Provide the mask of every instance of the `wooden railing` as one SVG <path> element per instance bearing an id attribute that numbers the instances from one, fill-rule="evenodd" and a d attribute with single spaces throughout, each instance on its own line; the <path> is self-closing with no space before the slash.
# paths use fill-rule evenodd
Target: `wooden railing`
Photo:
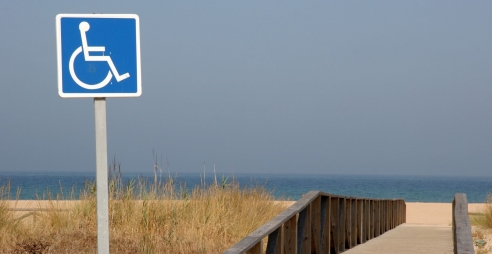
<path id="1" fill-rule="evenodd" d="M 49 208 L 9 208 L 8 211 L 15 212 L 27 212 L 27 213 L 22 215 L 22 216 L 12 219 L 9 223 L 18 221 L 22 220 L 31 216 L 33 217 L 33 221 L 36 221 L 37 215 L 38 217 L 41 212 L 58 211 L 63 212 L 67 212 L 68 210 L 69 209 Z"/>
<path id="2" fill-rule="evenodd" d="M 317 191 L 310 191 L 294 204 L 274 218 L 247 236 L 229 249 L 223 254 L 244 253 L 294 254 L 299 253 L 340 253 L 357 245 L 363 243 L 392 229 L 406 221 L 406 206 L 403 199 L 384 200 L 339 196 Z"/>
<path id="3" fill-rule="evenodd" d="M 468 215 L 468 205 L 467 201 L 466 194 L 460 193 L 456 193 L 453 200 L 452 207 L 452 223 L 453 233 L 454 253 L 459 254 L 473 254 L 474 252 L 473 242 L 471 232 L 471 228 L 470 221 Z"/>

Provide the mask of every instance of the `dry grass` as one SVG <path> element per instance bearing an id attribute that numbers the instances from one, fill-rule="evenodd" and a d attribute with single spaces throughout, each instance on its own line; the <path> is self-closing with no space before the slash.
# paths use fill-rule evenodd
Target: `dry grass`
<path id="1" fill-rule="evenodd" d="M 492 193 L 487 194 L 487 199 L 484 206 L 483 210 L 478 213 L 471 213 L 469 214 L 471 225 L 479 227 L 485 229 L 492 229 Z"/>
<path id="2" fill-rule="evenodd" d="M 491 245 L 492 239 L 492 194 L 488 194 L 486 202 L 483 210 L 478 213 L 474 213 L 469 215 L 472 226 L 472 235 L 475 247 L 475 253 L 483 254 L 488 253 L 492 253 L 492 249 Z"/>
<path id="3" fill-rule="evenodd" d="M 492 253 L 492 249 L 490 246 L 490 242 L 492 239 L 492 230 L 473 226 L 472 229 L 472 236 L 474 244 L 474 247 L 475 253 L 480 254 Z"/>
<path id="4" fill-rule="evenodd" d="M 0 246 L 5 246 L 12 242 L 16 240 L 15 236 L 21 232 L 19 230 L 21 223 L 19 220 L 15 220 L 14 215 L 9 210 L 9 205 L 7 201 L 10 197 L 9 198 L 10 191 L 10 187 L 8 184 L 0 187 L 0 230 L 1 234 L 0 239 Z"/>
<path id="5" fill-rule="evenodd" d="M 242 190 L 237 182 L 228 183 L 227 179 L 209 186 L 196 187 L 189 191 L 183 186 L 177 187 L 171 177 L 163 183 L 155 181 L 150 184 L 140 178 L 124 183 L 120 175 L 110 179 L 109 221 L 110 225 L 110 253 L 220 253 L 281 212 L 285 207 L 281 204 L 275 204 L 272 195 L 261 186 Z M 8 210 L 5 199 L 0 200 L 0 253 L 97 253 L 96 193 L 94 183 L 87 183 L 82 194 L 77 202 L 66 210 L 60 210 L 59 202 L 52 201 L 50 211 L 39 213 L 35 220 L 16 220 L 14 213 Z"/>

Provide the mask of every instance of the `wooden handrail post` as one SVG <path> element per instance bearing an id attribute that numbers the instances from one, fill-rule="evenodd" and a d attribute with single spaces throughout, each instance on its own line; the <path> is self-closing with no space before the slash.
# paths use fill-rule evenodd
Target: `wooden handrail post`
<path id="1" fill-rule="evenodd" d="M 358 218 L 357 207 L 357 201 L 354 197 L 350 200 L 351 204 L 351 243 L 350 248 L 357 246 L 357 235 L 358 237 L 357 227 L 358 221 L 357 223 Z"/>
<path id="2" fill-rule="evenodd" d="M 390 202 L 391 201 L 388 200 L 384 201 L 385 205 L 385 227 L 384 232 L 385 232 L 389 231 L 390 227 L 391 216 L 390 207 Z"/>
<path id="3" fill-rule="evenodd" d="M 397 227 L 399 225 L 398 220 L 399 216 L 398 211 L 399 200 L 397 200 L 392 203 L 394 203 L 393 208 L 394 206 L 394 213 L 393 224 L 393 228 Z"/>
<path id="4" fill-rule="evenodd" d="M 286 222 L 285 221 L 284 228 L 284 241 L 283 239 L 284 244 L 284 248 L 285 254 L 296 254 L 297 248 L 297 216 L 293 216 L 293 217 Z"/>
<path id="5" fill-rule="evenodd" d="M 352 246 L 351 242 L 352 238 L 352 207 L 351 198 L 347 198 L 346 200 L 345 198 L 345 210 L 344 214 L 345 218 L 345 246 L 344 244 L 345 249 L 350 249 Z"/>
<path id="6" fill-rule="evenodd" d="M 276 230 L 269 234 L 267 246 L 266 253 L 277 254 L 282 254 L 283 252 L 281 247 L 283 246 L 282 241 L 283 226 L 278 227 Z"/>
<path id="7" fill-rule="evenodd" d="M 322 242 L 321 240 L 320 248 L 318 253 L 328 253 L 330 252 L 331 232 L 330 234 L 331 224 L 331 197 L 329 196 L 325 196 L 321 198 L 321 209 L 322 218 L 321 222 L 322 228 L 321 236 Z"/>
<path id="8" fill-rule="evenodd" d="M 375 230 L 376 230 L 374 226 L 374 200 L 369 200 L 369 205 L 370 205 L 369 209 L 370 213 L 369 216 L 369 220 L 371 223 L 371 225 L 369 229 L 369 238 L 366 240 L 372 240 L 370 239 L 374 238 Z"/>
<path id="9" fill-rule="evenodd" d="M 356 224 L 357 230 L 357 237 L 356 244 L 361 244 L 363 243 L 364 231 L 365 233 L 364 224 L 364 202 L 362 199 L 358 199 L 356 200 L 357 204 L 357 226 Z"/>
<path id="10" fill-rule="evenodd" d="M 468 215 L 468 205 L 467 201 L 466 194 L 462 193 L 456 193 L 453 200 L 452 207 L 452 212 L 453 214 L 452 219 L 453 239 L 455 254 L 473 254 L 474 252 L 473 241 L 471 233 L 471 227 Z"/>
<path id="11" fill-rule="evenodd" d="M 406 221 L 406 205 L 404 200 L 382 200 L 348 197 L 332 195 L 316 191 L 312 191 L 304 195 L 301 199 L 274 218 L 253 232 L 229 249 L 224 252 L 225 254 L 246 253 L 290 254 L 305 253 L 339 253 L 368 241 L 401 224 Z M 263 246 L 264 240 L 267 240 L 267 247 Z"/>
<path id="12" fill-rule="evenodd" d="M 386 212 L 386 204 L 385 200 L 381 200 L 380 203 L 380 235 L 384 234 L 385 230 L 386 220 L 387 219 Z"/>
<path id="13" fill-rule="evenodd" d="M 263 249 L 262 241 L 259 241 L 253 248 L 246 252 L 248 254 L 261 254 Z"/>
<path id="14" fill-rule="evenodd" d="M 297 252 L 295 253 L 306 253 L 311 252 L 311 204 L 310 204 L 300 212 L 298 216 L 297 227 Z"/>
<path id="15" fill-rule="evenodd" d="M 378 237 L 380 234 L 380 202 L 379 200 L 375 200 L 374 203 L 374 237 Z"/>
<path id="16" fill-rule="evenodd" d="M 324 208 L 324 212 L 322 206 L 321 201 L 323 197 L 320 195 L 311 203 L 312 209 L 311 213 L 312 215 L 312 219 L 311 228 L 313 241 L 312 242 L 311 253 L 321 253 L 321 246 L 323 242 L 322 239 L 323 229 L 324 223 L 324 219 L 326 215 L 326 207 Z"/>
<path id="17" fill-rule="evenodd" d="M 330 253 L 334 252 L 335 253 L 340 253 L 339 246 L 341 232 L 340 223 L 340 212 L 339 214 L 340 199 L 336 197 L 332 197 L 331 200 L 331 228 L 330 232 L 331 236 L 331 240 L 330 242 L 332 251 L 330 251 Z"/>
<path id="18" fill-rule="evenodd" d="M 368 241 L 371 237 L 371 214 L 370 200 L 364 200 L 364 223 L 365 233 L 363 238 L 363 242 L 364 242 Z"/>
<path id="19" fill-rule="evenodd" d="M 346 225 L 345 221 L 346 207 L 346 198 L 339 198 L 339 223 L 340 227 L 339 244 L 339 250 L 340 252 L 344 252 L 345 251 L 346 233 Z"/>
<path id="20" fill-rule="evenodd" d="M 387 232 L 388 230 L 390 216 L 389 211 L 389 201 L 387 200 L 385 200 L 383 201 L 384 205 L 384 224 L 383 233 Z"/>

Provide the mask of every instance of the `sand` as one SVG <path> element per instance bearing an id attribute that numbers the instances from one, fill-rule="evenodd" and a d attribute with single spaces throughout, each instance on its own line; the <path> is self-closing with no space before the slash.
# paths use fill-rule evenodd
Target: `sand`
<path id="1" fill-rule="evenodd" d="M 420 203 L 406 202 L 407 210 L 407 223 L 412 224 L 440 225 L 444 225 L 451 226 L 452 222 L 452 203 Z M 473 213 L 480 212 L 483 208 L 485 204 L 468 204 L 469 213 Z"/>
<path id="2" fill-rule="evenodd" d="M 406 208 L 407 216 L 406 221 L 407 225 L 411 226 L 413 225 L 427 227 L 431 225 L 443 226 L 449 228 L 452 224 L 452 203 L 426 203 L 406 202 Z M 31 209 L 40 209 L 53 208 L 53 207 L 61 209 L 74 207 L 75 203 L 81 201 L 60 201 L 56 202 L 33 200 L 22 200 L 18 201 L 8 201 L 10 207 L 19 211 L 15 212 L 16 216 L 27 216 L 31 215 Z M 468 207 L 469 213 L 478 213 L 483 211 L 485 204 L 469 204 Z M 286 208 L 295 203 L 295 201 L 275 201 L 283 204 Z M 484 233 L 483 239 L 484 239 L 488 242 L 492 242 L 492 234 L 488 233 Z M 35 216 L 32 216 L 32 221 L 35 221 Z M 24 219 L 26 221 L 30 221 L 25 219 Z"/>
<path id="3" fill-rule="evenodd" d="M 407 223 L 412 224 L 435 225 L 442 225 L 451 226 L 452 220 L 452 203 L 428 203 L 406 202 L 407 210 Z M 29 209 L 38 208 L 50 208 L 52 205 L 50 201 L 26 200 L 20 200 L 18 201 L 10 201 L 9 207 L 18 209 L 25 208 Z M 470 213 L 480 212 L 483 208 L 485 204 L 469 204 L 468 207 Z M 59 201 L 57 204 L 58 208 L 66 208 L 72 206 L 76 201 Z M 286 201 L 285 204 L 287 208 L 295 202 L 291 201 Z"/>
<path id="4" fill-rule="evenodd" d="M 410 202 L 406 202 L 407 212 L 407 217 L 406 223 L 410 224 L 433 225 L 440 225 L 451 226 L 452 222 L 452 203 L 432 203 Z M 484 208 L 484 204 L 471 203 L 468 206 L 469 213 L 475 213 L 479 212 Z M 289 201 L 285 201 L 286 206 L 291 205 L 296 202 Z"/>
<path id="5" fill-rule="evenodd" d="M 9 206 L 10 208 L 21 209 L 37 209 L 42 208 L 40 209 L 53 208 L 61 208 L 59 209 L 67 208 L 73 206 L 76 202 L 80 202 L 78 201 L 71 200 L 63 201 L 56 201 L 54 202 L 46 200 L 20 200 L 16 201 L 7 201 L 9 202 Z"/>

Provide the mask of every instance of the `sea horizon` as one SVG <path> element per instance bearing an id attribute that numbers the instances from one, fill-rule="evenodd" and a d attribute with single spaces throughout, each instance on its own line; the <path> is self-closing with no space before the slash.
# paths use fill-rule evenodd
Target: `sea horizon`
<path id="1" fill-rule="evenodd" d="M 122 172 L 122 181 L 127 182 L 132 179 L 144 179 L 152 184 L 156 176 L 158 181 L 164 182 L 170 176 L 178 188 L 183 187 L 187 189 L 192 189 L 197 186 L 203 186 L 205 180 L 207 185 L 213 184 L 216 175 L 219 184 L 223 178 L 229 183 L 233 180 L 243 188 L 248 187 L 262 186 L 278 200 L 298 200 L 304 194 L 312 190 L 316 190 L 335 195 L 365 198 L 403 198 L 407 202 L 426 202 L 451 203 L 455 193 L 465 193 L 469 203 L 486 203 L 487 194 L 492 192 L 492 177 L 474 176 L 452 176 L 392 175 L 350 174 L 327 174 L 273 173 L 246 173 L 216 172 L 206 171 L 204 176 L 203 172 L 175 172 L 157 171 L 155 175 L 154 172 Z M 10 194 L 8 199 L 16 199 L 16 191 L 20 190 L 19 200 L 48 199 L 48 191 L 52 194 L 51 199 L 61 194 L 63 198 L 68 198 L 73 188 L 76 199 L 80 190 L 86 182 L 93 182 L 95 178 L 95 172 L 31 172 L 26 171 L 22 172 L 0 172 L 0 187 L 10 184 Z"/>

